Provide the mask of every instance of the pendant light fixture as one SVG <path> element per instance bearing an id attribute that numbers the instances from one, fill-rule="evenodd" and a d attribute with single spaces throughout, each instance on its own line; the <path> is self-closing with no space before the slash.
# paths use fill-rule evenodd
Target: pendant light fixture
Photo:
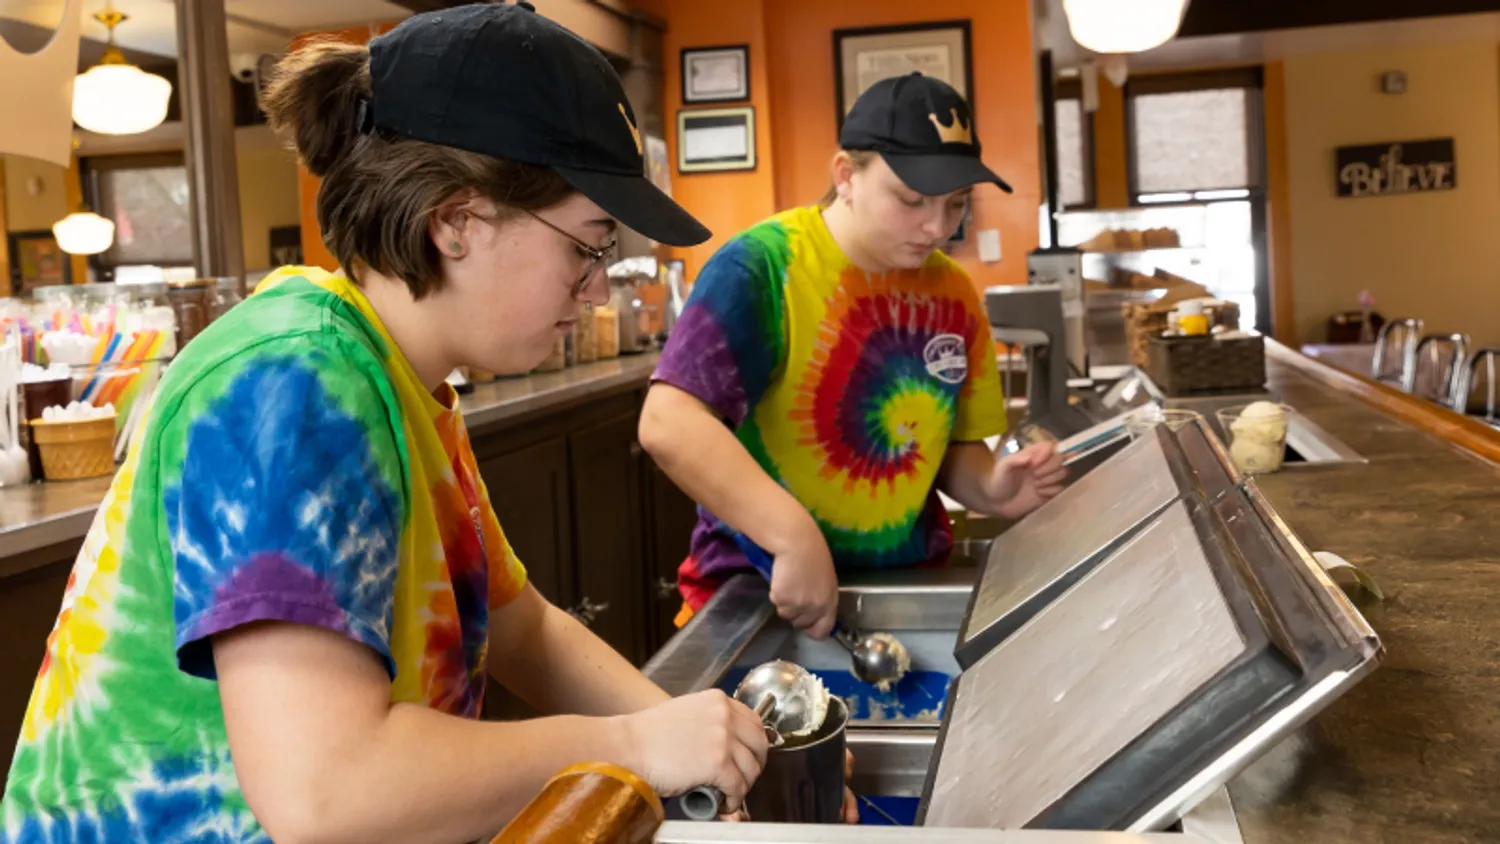
<path id="1" fill-rule="evenodd" d="M 1159 46 L 1175 36 L 1189 0 L 1062 0 L 1072 37 L 1079 45 L 1096 53 L 1109 54 L 1140 52 Z"/>
<path id="2" fill-rule="evenodd" d="M 128 63 L 115 42 L 115 27 L 128 18 L 106 2 L 105 9 L 94 15 L 108 30 L 108 45 L 100 63 L 75 78 L 73 97 L 73 121 L 86 130 L 104 134 L 123 135 L 142 133 L 158 126 L 165 119 L 171 95 L 171 83 L 163 77 L 147 73 Z"/>
<path id="3" fill-rule="evenodd" d="M 86 207 L 80 209 L 54 224 L 52 230 L 59 248 L 66 253 L 73 255 L 92 255 L 104 252 L 113 245 L 115 233 L 115 222 L 93 212 Z"/>

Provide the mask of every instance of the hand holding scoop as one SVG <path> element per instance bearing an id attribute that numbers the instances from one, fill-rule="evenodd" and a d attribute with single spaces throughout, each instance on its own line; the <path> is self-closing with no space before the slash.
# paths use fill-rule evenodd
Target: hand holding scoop
<path id="1" fill-rule="evenodd" d="M 761 720 L 772 748 L 783 746 L 786 737 L 801 737 L 810 735 L 822 727 L 829 705 L 829 694 L 818 678 L 800 666 L 779 659 L 762 665 L 748 673 L 733 694 L 736 700 L 752 708 Z M 712 820 L 722 813 L 723 794 L 717 787 L 701 786 L 681 795 L 680 806 L 689 819 L 700 821 Z"/>
<path id="2" fill-rule="evenodd" d="M 876 686 L 884 691 L 902 679 L 910 667 L 910 654 L 902 643 L 889 633 L 864 633 L 839 620 L 832 632 L 833 637 L 851 654 L 853 673 L 862 681 Z M 742 551 L 760 574 L 769 582 L 772 575 L 772 561 L 770 556 L 746 537 L 737 533 L 736 539 Z"/>

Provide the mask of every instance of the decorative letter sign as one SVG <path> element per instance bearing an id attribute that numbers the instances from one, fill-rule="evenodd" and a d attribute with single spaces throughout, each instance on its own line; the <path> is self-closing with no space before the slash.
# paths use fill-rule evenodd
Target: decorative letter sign
<path id="1" fill-rule="evenodd" d="M 1360 197 L 1449 190 L 1456 188 L 1456 158 L 1453 138 L 1434 140 L 1398 142 L 1375 145 L 1337 148 L 1336 153 L 1336 192 L 1339 197 Z"/>

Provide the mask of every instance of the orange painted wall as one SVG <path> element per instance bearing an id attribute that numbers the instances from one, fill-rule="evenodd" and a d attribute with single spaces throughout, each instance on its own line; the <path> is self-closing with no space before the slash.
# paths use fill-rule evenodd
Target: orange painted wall
<path id="1" fill-rule="evenodd" d="M 1129 208 L 1127 136 L 1124 89 L 1113 84 L 1101 75 L 1098 84 L 1098 108 L 1093 116 L 1093 125 L 1096 206 L 1101 209 Z"/>
<path id="2" fill-rule="evenodd" d="M 773 107 L 765 16 L 766 0 L 739 0 L 735 2 L 712 2 L 708 0 L 636 0 L 634 5 L 669 22 L 663 41 L 663 102 L 674 198 L 695 214 L 715 235 L 707 244 L 688 249 L 671 250 L 673 256 L 684 260 L 690 280 L 718 246 L 738 231 L 778 210 L 775 177 L 780 161 L 773 151 L 773 128 L 778 117 Z M 751 62 L 750 102 L 728 103 L 721 107 L 751 105 L 755 110 L 758 167 L 754 171 L 684 174 L 677 171 L 677 116 L 683 107 L 681 95 L 681 48 L 717 46 L 747 43 Z M 706 105 L 693 108 L 714 108 L 722 106 Z"/>
<path id="3" fill-rule="evenodd" d="M 1288 151 L 1285 70 L 1283 62 L 1275 61 L 1264 64 L 1263 101 L 1268 229 L 1270 302 L 1273 310 L 1271 322 L 1273 333 L 1278 340 L 1291 345 L 1297 341 L 1296 315 L 1292 266 L 1291 182 Z"/>
<path id="4" fill-rule="evenodd" d="M 1026 253 L 1037 245 L 1040 192 L 1040 151 L 1029 7 L 1026 0 L 932 0 L 917 9 L 907 0 L 745 0 L 735 3 L 711 3 L 700 0 L 635 0 L 635 5 L 668 21 L 663 60 L 669 144 L 674 156 L 673 195 L 716 232 L 710 245 L 685 252 L 690 277 L 719 242 L 777 210 L 818 200 L 829 184 L 828 164 L 837 146 L 832 33 L 835 29 L 966 18 L 971 21 L 977 127 L 987 162 L 1017 189 L 1013 196 L 988 187 L 977 192 L 970 240 L 954 251 L 980 286 L 1025 283 Z M 680 49 L 713 45 L 750 44 L 752 100 L 757 114 L 759 167 L 755 173 L 683 175 L 675 170 L 675 131 L 677 111 L 681 108 Z M 1003 261 L 990 266 L 977 261 L 973 231 L 997 227 L 1001 233 Z"/>

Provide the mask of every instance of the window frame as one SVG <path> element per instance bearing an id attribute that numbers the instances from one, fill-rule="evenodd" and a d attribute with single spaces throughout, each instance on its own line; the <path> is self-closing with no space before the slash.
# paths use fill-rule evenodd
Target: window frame
<path id="1" fill-rule="evenodd" d="M 1080 131 L 1083 141 L 1083 164 L 1084 202 L 1080 204 L 1062 204 L 1061 212 L 1095 210 L 1098 206 L 1095 139 L 1095 114 L 1083 107 L 1082 83 L 1074 78 L 1057 81 L 1054 90 L 1054 106 L 1066 100 L 1078 100 L 1081 118 Z M 1054 137 L 1054 146 L 1061 156 L 1060 145 Z M 1058 185 L 1058 195 L 1061 200 L 1061 185 Z"/>
<path id="2" fill-rule="evenodd" d="M 1151 74 L 1132 78 L 1127 82 L 1125 92 L 1125 134 L 1128 195 L 1130 207 L 1203 204 L 1197 197 L 1178 202 L 1142 202 L 1137 178 L 1136 149 L 1135 97 L 1143 95 L 1235 88 L 1246 88 L 1250 93 L 1247 105 L 1246 126 L 1249 175 L 1253 184 L 1242 187 L 1249 192 L 1241 201 L 1249 201 L 1251 211 L 1251 238 L 1255 253 L 1255 297 L 1257 312 L 1255 330 L 1267 335 L 1271 333 L 1272 304 L 1270 298 L 1269 224 L 1268 213 L 1264 103 L 1264 66 L 1255 65 L 1185 73 Z M 1202 191 L 1182 191 L 1194 195 Z M 1234 190 L 1226 187 L 1211 190 Z M 1145 196 L 1162 196 L 1156 192 Z"/>
<path id="3" fill-rule="evenodd" d="M 100 178 L 102 174 L 123 171 L 182 167 L 186 172 L 186 158 L 182 150 L 150 153 L 133 153 L 93 156 L 80 159 L 79 163 L 85 200 L 91 209 L 104 216 Z M 113 250 L 113 245 L 109 251 L 88 257 L 89 265 L 100 279 L 112 279 L 116 268 L 120 266 L 152 265 L 166 267 L 182 265 L 182 261 L 158 256 L 125 264 L 107 258 Z M 190 256 L 188 263 L 194 261 Z"/>
<path id="4" fill-rule="evenodd" d="M 1141 202 L 1141 196 L 1157 196 L 1163 193 L 1195 193 L 1241 189 L 1248 190 L 1250 198 L 1264 198 L 1265 190 L 1264 72 L 1261 65 L 1186 73 L 1152 74 L 1130 78 L 1125 87 L 1125 137 L 1128 193 L 1130 206 L 1200 203 L 1198 198 L 1184 199 L 1181 203 L 1167 202 Z M 1226 89 L 1239 88 L 1247 90 L 1246 136 L 1250 185 L 1225 186 L 1201 191 L 1184 189 L 1180 191 L 1143 193 L 1140 189 L 1137 156 L 1136 98 L 1142 96 Z"/>

